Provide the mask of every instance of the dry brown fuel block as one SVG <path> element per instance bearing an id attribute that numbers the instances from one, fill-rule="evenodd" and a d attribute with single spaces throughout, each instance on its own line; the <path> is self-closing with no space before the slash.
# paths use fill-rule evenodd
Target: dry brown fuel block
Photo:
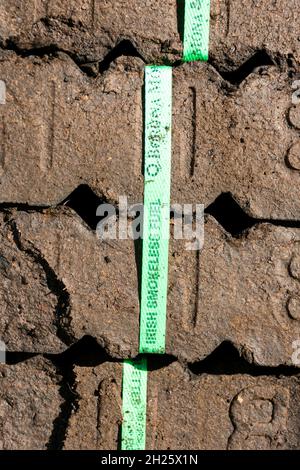
<path id="1" fill-rule="evenodd" d="M 263 365 L 276 366 L 282 364 L 292 364 L 293 344 L 300 336 L 300 300 L 299 293 L 300 271 L 300 229 L 277 227 L 267 224 L 259 224 L 238 238 L 231 238 L 212 217 L 208 217 L 204 226 L 205 239 L 202 251 L 187 251 L 185 241 L 172 240 L 169 255 L 169 275 L 167 333 L 167 353 L 191 362 L 205 358 L 224 340 L 230 341 L 252 362 Z M 15 212 L 12 221 L 19 245 L 26 254 L 30 250 L 40 257 L 61 283 L 56 290 L 58 306 L 42 318 L 45 330 L 56 331 L 62 341 L 56 343 L 51 335 L 44 337 L 42 344 L 36 344 L 27 330 L 18 328 L 20 322 L 30 322 L 34 331 L 35 323 L 41 320 L 21 304 L 22 316 L 16 317 L 12 326 L 8 331 L 3 327 L 0 335 L 11 351 L 11 343 L 25 345 L 28 351 L 53 351 L 57 346 L 57 352 L 86 335 L 91 335 L 113 357 L 135 357 L 138 352 L 139 315 L 137 263 L 139 263 L 133 240 L 113 240 L 102 242 L 71 210 L 60 209 L 39 213 Z M 61 294 L 67 303 L 63 309 L 59 301 Z"/>
<path id="2" fill-rule="evenodd" d="M 66 197 L 79 183 L 87 182 L 100 192 L 116 197 L 120 194 L 136 195 L 142 193 L 141 159 L 142 151 L 142 100 L 143 62 L 137 59 L 124 59 L 108 73 L 94 80 L 86 76 L 67 55 L 60 59 L 46 60 L 31 58 L 21 58 L 12 53 L 5 53 L 0 64 L 0 79 L 6 83 L 6 104 L 0 106 L 0 172 L 1 176 L 0 201 L 21 201 L 33 204 L 54 204 Z M 136 166 L 135 174 L 131 174 L 132 164 Z M 124 163 L 128 168 L 128 174 L 124 170 Z"/>
<path id="3" fill-rule="evenodd" d="M 57 374 L 56 368 L 47 360 L 40 357 L 38 357 L 13 365 L 6 365 L 0 364 L 0 450 L 45 450 L 50 442 L 53 430 L 55 419 L 59 416 L 64 400 L 60 394 L 61 376 Z"/>
<path id="4" fill-rule="evenodd" d="M 184 1 L 169 0 L 163 1 L 152 0 L 146 1 L 104 0 L 28 0 L 20 2 L 16 0 L 2 0 L 0 8 L 0 42 L 4 47 L 12 43 L 24 50 L 50 46 L 54 46 L 75 55 L 79 58 L 88 62 L 102 60 L 109 51 L 122 40 L 130 40 L 147 62 L 157 63 L 167 60 L 175 60 L 181 57 L 182 49 L 180 38 L 183 11 L 181 6 L 178 10 L 176 6 Z M 288 4 L 283 0 L 272 1 L 268 0 L 242 0 L 238 2 L 231 0 L 211 0 L 210 54 L 219 67 L 227 70 L 240 65 L 257 51 L 265 50 L 276 59 L 278 55 L 293 56 L 299 63 L 300 59 L 299 24 L 300 19 L 299 8 L 299 0 L 289 0 Z"/>
<path id="5" fill-rule="evenodd" d="M 143 63 L 139 59 L 121 58 L 104 74 L 94 79 L 85 75 L 68 56 L 62 55 L 56 59 L 22 58 L 8 52 L 3 54 L 0 64 L 0 78 L 6 85 L 6 104 L 0 104 L 0 202 L 15 202 L 39 205 L 53 205 L 64 199 L 81 183 L 88 183 L 97 194 L 105 196 L 108 200 L 117 201 L 120 195 L 126 195 L 132 202 L 141 202 L 143 193 L 142 162 L 142 107 Z M 223 80 L 212 66 L 194 62 L 174 69 L 173 109 L 174 113 L 172 195 L 172 203 L 185 203 L 196 202 L 208 205 L 222 192 L 229 191 L 249 215 L 266 219 L 300 219 L 300 162 L 299 157 L 300 135 L 300 104 L 292 104 L 294 79 L 272 66 L 252 74 L 236 88 Z"/>
<path id="6" fill-rule="evenodd" d="M 277 378 L 269 376 L 252 377 L 246 374 L 236 375 L 210 375 L 192 376 L 178 363 L 174 362 L 170 366 L 157 370 L 148 372 L 147 429 L 146 449 L 154 450 L 179 449 L 214 449 L 218 450 L 255 449 L 298 449 L 300 442 L 299 421 L 299 376 Z M 122 364 L 106 363 L 92 369 L 76 367 L 75 372 L 79 397 L 78 408 L 70 419 L 65 444 L 65 449 L 118 449 L 118 433 L 122 420 L 121 384 Z"/>
<path id="7" fill-rule="evenodd" d="M 48 352 L 56 352 L 65 347 L 59 336 L 60 317 L 66 310 L 59 292 L 60 281 L 57 280 L 55 274 L 33 246 L 27 245 L 26 250 L 19 244 L 16 235 L 1 214 L 0 223 L 0 329 L 0 339 L 5 342 L 10 351 L 35 351 L 44 350 L 46 343 Z"/>
<path id="8" fill-rule="evenodd" d="M 51 335 L 42 338 L 41 343 L 35 344 L 27 330 L 18 328 L 20 320 L 35 323 L 35 318 L 30 308 L 24 309 L 21 319 L 16 315 L 13 326 L 8 330 L 4 326 L 0 334 L 8 349 L 12 351 L 11 342 L 14 337 L 19 338 L 19 347 L 13 342 L 14 350 L 21 350 L 26 345 L 26 351 L 45 352 L 60 352 L 85 335 L 95 336 L 98 342 L 114 356 L 121 357 L 135 355 L 137 351 L 137 340 L 139 328 L 139 311 L 137 274 L 133 242 L 130 240 L 101 242 L 73 211 L 64 208 L 60 210 L 46 211 L 46 214 L 19 212 L 14 222 L 10 222 L 21 250 L 31 259 L 31 252 L 38 254 L 35 260 L 49 271 L 49 283 L 44 299 L 54 291 L 57 298 L 52 310 L 45 310 L 45 315 L 41 318 L 40 309 L 36 309 L 37 321 L 44 325 L 45 330 L 57 332 L 56 344 Z M 38 280 L 31 288 L 35 293 L 39 288 Z M 12 285 L 10 291 L 14 290 Z"/>

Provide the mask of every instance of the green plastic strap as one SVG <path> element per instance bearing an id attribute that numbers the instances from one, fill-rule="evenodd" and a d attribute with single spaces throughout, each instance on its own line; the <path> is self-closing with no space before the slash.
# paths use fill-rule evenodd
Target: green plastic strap
<path id="1" fill-rule="evenodd" d="M 163 354 L 165 350 L 166 322 L 167 291 L 168 277 L 168 260 L 170 209 L 171 140 L 172 106 L 172 68 L 167 66 L 145 66 L 145 141 L 144 184 L 144 210 L 143 233 L 142 278 L 140 330 L 140 353 L 152 353 Z"/>
<path id="2" fill-rule="evenodd" d="M 125 360 L 123 366 L 123 419 L 121 437 L 121 450 L 144 450 L 146 442 L 146 422 L 147 400 L 147 359 L 144 357 L 134 360 Z"/>
<path id="3" fill-rule="evenodd" d="M 184 45 L 183 62 L 199 61 L 208 61 L 209 35 L 210 11 L 210 0 L 185 0 L 184 32 Z"/>

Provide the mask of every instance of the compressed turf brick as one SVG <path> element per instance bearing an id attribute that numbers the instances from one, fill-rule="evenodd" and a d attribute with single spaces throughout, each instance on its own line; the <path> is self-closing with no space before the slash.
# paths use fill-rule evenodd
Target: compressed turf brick
<path id="1" fill-rule="evenodd" d="M 105 362 L 102 366 L 90 368 L 75 367 L 75 389 L 78 397 L 77 408 L 72 415 L 69 420 L 64 447 L 64 449 L 87 449 L 91 450 L 102 449 L 108 449 L 112 450 L 118 448 L 119 430 L 122 420 L 122 401 L 121 394 L 122 364 Z"/>
<path id="2" fill-rule="evenodd" d="M 146 449 L 153 450 L 180 449 L 218 450 L 255 449 L 295 449 L 299 447 L 300 440 L 299 425 L 299 376 L 277 378 L 270 376 L 253 377 L 246 374 L 228 375 L 212 375 L 192 376 L 175 362 L 166 367 L 148 372 L 147 431 Z M 122 364 L 105 363 L 97 367 L 91 368 L 76 367 L 75 372 L 79 397 L 77 410 L 70 419 L 65 444 L 65 449 L 118 449 L 119 428 L 122 422 L 121 389 Z M 149 365 L 155 361 L 149 357 Z"/>
<path id="3" fill-rule="evenodd" d="M 141 90 L 143 78 L 143 65 L 139 59 L 123 59 L 107 73 L 96 80 L 86 77 L 68 56 L 48 61 L 31 58 L 25 59 L 6 52 L 4 61 L 0 63 L 0 77 L 6 84 L 6 105 L 0 105 L 1 169 L 0 201 L 18 201 L 41 205 L 54 204 L 66 197 L 79 183 L 87 182 L 107 195 L 125 194 L 127 190 L 135 196 L 137 180 L 141 195 L 142 190 L 141 159 L 142 136 L 141 131 L 142 121 Z M 136 165 L 135 175 L 126 175 L 123 167 L 125 155 L 128 160 L 128 169 Z"/>
<path id="4" fill-rule="evenodd" d="M 65 310 L 62 300 L 62 295 L 59 291 L 59 283 L 50 267 L 37 250 L 29 244 L 25 250 L 19 243 L 13 229 L 1 215 L 0 220 L 0 306 L 1 313 L 0 320 L 0 338 L 10 351 L 35 351 L 44 350 L 46 346 L 48 352 L 58 352 L 66 347 L 64 335 L 60 336 L 60 325 L 64 322 L 63 314 Z"/>
<path id="5" fill-rule="evenodd" d="M 61 377 L 57 372 L 55 367 L 47 360 L 37 357 L 21 363 L 10 365 L 6 365 L 0 364 L 0 446 L 1 450 L 46 450 L 51 439 L 55 419 L 59 416 L 61 407 L 64 401 L 60 393 Z"/>
<path id="6" fill-rule="evenodd" d="M 139 59 L 121 58 L 102 76 L 94 79 L 83 74 L 69 57 L 64 56 L 50 60 L 18 57 L 12 53 L 5 53 L 0 64 L 0 78 L 6 83 L 6 105 L 0 105 L 1 169 L 0 201 L 46 205 L 55 204 L 67 197 L 80 183 L 87 183 L 99 195 L 110 201 L 118 201 L 119 195 L 126 195 L 131 202 L 141 202 L 143 194 L 142 159 L 142 101 L 143 65 Z M 293 80 L 288 74 L 273 67 L 254 72 L 239 87 L 228 85 L 210 65 L 196 63 L 174 68 L 173 121 L 172 203 L 202 203 L 207 206 L 222 192 L 230 192 L 248 214 L 257 218 L 298 220 L 300 216 L 300 191 L 297 147 L 299 143 L 298 105 L 292 104 Z"/>
<path id="7" fill-rule="evenodd" d="M 296 269 L 299 255 L 299 229 L 277 227 L 267 224 L 258 224 L 238 238 L 233 238 L 220 227 L 213 219 L 208 218 L 204 230 L 205 237 L 203 249 L 198 256 L 196 251 L 185 251 L 185 246 L 174 245 L 170 259 L 167 351 L 172 354 L 176 350 L 176 355 L 190 361 L 205 357 L 219 344 L 225 340 L 231 341 L 250 360 L 258 364 L 274 366 L 292 363 L 293 342 L 299 338 L 300 332 L 299 320 L 296 314 L 291 314 L 289 307 L 291 300 L 297 302 L 300 276 Z"/>
<path id="8" fill-rule="evenodd" d="M 182 45 L 179 40 L 182 35 L 183 8 L 181 0 L 156 1 L 152 0 L 145 1 L 81 0 L 56 0 L 49 2 L 45 0 L 26 0 L 21 3 L 15 0 L 2 0 L 0 7 L 0 41 L 3 47 L 14 45 L 23 50 L 52 46 L 68 52 L 83 61 L 90 62 L 102 60 L 111 49 L 123 40 L 129 40 L 147 62 L 159 63 L 168 60 L 178 60 L 182 54 Z M 266 0 L 254 1 L 242 0 L 238 2 L 223 0 L 211 0 L 211 11 L 210 40 L 209 46 L 210 56 L 220 69 L 228 70 L 239 66 L 258 51 L 265 50 L 275 59 L 280 55 L 295 58 L 298 63 L 300 59 L 300 48 L 298 28 L 299 22 L 299 0 L 290 0 L 288 4 L 283 0 L 270 1 Z"/>
<path id="9" fill-rule="evenodd" d="M 226 340 L 231 341 L 252 362 L 263 365 L 276 366 L 282 364 L 292 364 L 293 343 L 300 335 L 299 316 L 297 312 L 300 271 L 298 266 L 300 230 L 263 224 L 258 225 L 238 238 L 233 238 L 220 227 L 213 218 L 208 217 L 204 226 L 205 239 L 203 249 L 199 252 L 186 250 L 186 242 L 172 239 L 169 256 L 169 274 L 167 332 L 166 352 L 187 361 L 192 362 L 205 358 L 221 343 Z M 34 246 L 62 282 L 69 299 L 68 322 L 60 326 L 69 339 L 75 341 L 86 335 L 92 335 L 113 357 L 134 357 L 138 352 L 139 321 L 138 278 L 136 263 L 139 259 L 138 250 L 132 240 L 122 240 L 100 241 L 71 210 L 60 209 L 43 213 L 16 213 L 14 219 L 22 246 Z M 47 351 L 48 344 L 45 340 L 43 351 Z"/>
<path id="10" fill-rule="evenodd" d="M 198 201 L 208 206 L 221 192 L 230 192 L 246 213 L 257 218 L 299 220 L 300 211 L 298 191 L 300 174 L 296 167 L 292 167 L 287 160 L 290 151 L 299 141 L 299 131 L 295 111 L 300 105 L 292 105 L 293 80 L 287 72 L 281 72 L 274 67 L 262 68 L 248 76 L 238 87 L 229 85 L 209 66 L 197 63 L 177 68 L 174 74 L 174 111 L 172 201 L 181 203 Z"/>
<path id="11" fill-rule="evenodd" d="M 100 242 L 92 232 L 73 211 L 66 209 L 47 211 L 43 214 L 35 213 L 18 213 L 15 217 L 16 229 L 21 243 L 24 248 L 32 245 L 40 252 L 56 275 L 68 300 L 68 305 L 66 321 L 61 321 L 61 334 L 65 334 L 69 344 L 87 335 L 95 336 L 97 341 L 108 350 L 111 355 L 119 357 L 134 355 L 138 347 L 137 340 L 139 325 L 139 312 L 137 276 L 133 242 L 129 240 Z M 49 346 L 46 338 L 39 351 L 47 352 Z M 49 316 L 48 320 L 49 326 L 53 324 L 53 319 Z M 58 317 L 63 316 L 64 311 L 57 311 Z M 36 350 L 33 345 L 29 350 Z"/>

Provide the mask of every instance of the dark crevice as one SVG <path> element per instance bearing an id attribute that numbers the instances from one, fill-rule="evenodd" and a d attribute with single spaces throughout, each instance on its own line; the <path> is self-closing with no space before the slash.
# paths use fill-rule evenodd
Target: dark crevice
<path id="1" fill-rule="evenodd" d="M 147 359 L 147 363 L 148 367 L 147 366 L 148 371 L 154 371 L 162 369 L 177 361 L 177 360 L 174 356 L 166 354 L 162 355 L 154 354 L 148 354 L 150 355 L 146 355 Z"/>
<path id="2" fill-rule="evenodd" d="M 143 240 L 144 239 L 140 238 L 136 240 L 134 240 L 135 258 L 136 268 L 137 272 L 138 290 L 138 295 L 139 301 L 141 304 L 141 295 L 142 275 L 142 256 L 143 244 Z"/>
<path id="3" fill-rule="evenodd" d="M 239 351 L 231 341 L 223 341 L 216 349 L 203 360 L 192 363 L 182 362 L 172 355 L 168 354 L 143 354 L 147 358 L 148 368 L 149 371 L 155 371 L 167 367 L 174 362 L 178 361 L 191 372 L 196 375 L 204 374 L 217 375 L 230 375 L 245 374 L 253 376 L 260 376 L 264 375 L 277 376 L 291 376 L 300 374 L 300 368 L 290 365 L 268 366 L 261 366 L 253 361 L 253 356 L 249 350 L 242 346 Z M 56 366 L 63 370 L 71 370 L 73 366 L 86 367 L 96 367 L 106 363 L 122 363 L 124 359 L 111 357 L 102 346 L 101 347 L 94 337 L 86 335 L 62 353 L 56 354 L 41 354 L 44 357 L 49 360 Z M 13 365 L 25 361 L 40 354 L 38 353 L 14 352 L 7 352 L 7 365 Z M 141 357 L 139 355 L 131 360 L 136 360 Z"/>
<path id="4" fill-rule="evenodd" d="M 296 220 L 268 219 L 260 219 L 249 216 L 238 204 L 233 197 L 231 193 L 223 193 L 215 199 L 216 200 L 205 209 L 205 213 L 213 216 L 224 229 L 234 237 L 239 237 L 244 232 L 256 225 L 266 223 L 276 226 L 291 228 L 300 228 L 300 221 Z"/>
<path id="5" fill-rule="evenodd" d="M 6 351 L 6 359 L 5 363 L 8 365 L 15 365 L 19 363 L 21 363 L 33 358 L 38 355 L 38 353 L 20 352 L 14 352 Z"/>
<path id="6" fill-rule="evenodd" d="M 72 193 L 56 206 L 40 206 L 18 203 L 0 203 L 0 213 L 13 213 L 13 211 L 21 211 L 29 213 L 46 213 L 46 211 L 61 207 L 68 207 L 78 214 L 91 230 L 95 231 L 99 222 L 105 218 L 107 214 L 103 216 L 96 215 L 97 208 L 103 204 L 111 204 L 114 208 L 117 219 L 119 215 L 119 209 L 115 201 L 109 201 L 103 196 L 98 196 L 87 184 L 82 184 L 75 189 Z M 234 237 L 238 237 L 244 232 L 256 225 L 264 223 L 289 228 L 300 228 L 300 220 L 278 219 L 261 219 L 252 217 L 246 213 L 236 201 L 230 192 L 220 194 L 205 210 L 205 213 L 214 217 L 223 228 Z M 140 263 L 141 259 L 142 241 L 139 239 L 135 241 L 136 262 Z M 138 211 L 135 216 L 129 214 L 127 219 L 132 221 L 140 216 Z M 170 220 L 174 219 L 174 212 L 171 208 L 170 215 Z M 141 274 L 138 270 L 139 278 Z"/>
<path id="7" fill-rule="evenodd" d="M 184 41 L 184 22 L 185 4 L 185 0 L 177 0 L 177 27 L 181 42 L 183 43 Z"/>
<path id="8" fill-rule="evenodd" d="M 8 217 L 7 223 L 11 229 L 15 244 L 19 250 L 25 253 L 30 257 L 38 264 L 42 267 L 45 273 L 49 290 L 54 293 L 57 299 L 56 311 L 55 311 L 57 334 L 60 339 L 67 345 L 69 345 L 73 343 L 75 339 L 70 327 L 71 320 L 70 315 L 70 296 L 63 282 L 57 278 L 56 274 L 47 261 L 35 247 L 28 242 L 28 247 L 25 247 L 22 242 L 17 226 L 16 222 Z"/>
<path id="9" fill-rule="evenodd" d="M 5 45 L 0 44 L 0 48 L 3 50 L 13 51 L 17 55 L 24 58 L 29 57 L 37 57 L 44 58 L 46 57 L 51 58 L 55 58 L 59 56 L 59 52 L 65 54 L 72 59 L 75 64 L 80 68 L 82 64 L 82 59 L 79 59 L 76 54 L 58 47 L 58 46 L 54 44 L 50 44 L 46 46 L 29 48 L 24 49 L 17 45 L 12 39 L 8 39 Z"/>
<path id="10" fill-rule="evenodd" d="M 110 68 L 111 63 L 121 56 L 127 56 L 140 58 L 145 63 L 144 59 L 135 47 L 131 41 L 126 39 L 122 40 L 109 51 L 102 61 L 87 62 L 76 54 L 58 47 L 54 43 L 47 46 L 24 49 L 20 47 L 11 39 L 8 39 L 5 45 L 0 43 L 0 48 L 3 50 L 7 50 L 15 52 L 18 56 L 26 58 L 31 56 L 43 58 L 47 56 L 50 58 L 58 57 L 59 53 L 63 53 L 70 57 L 73 61 L 80 69 L 84 73 L 89 76 L 96 77 L 99 73 L 101 74 Z"/>
<path id="11" fill-rule="evenodd" d="M 289 376 L 300 374 L 300 369 L 293 366 L 280 365 L 275 367 L 265 366 L 261 366 L 254 363 L 249 363 L 245 357 L 243 357 L 243 350 L 240 354 L 232 343 L 225 341 L 220 345 L 207 357 L 203 360 L 198 362 L 188 364 L 189 370 L 194 374 L 198 375 L 202 374 L 219 375 L 228 375 L 245 374 L 253 376 Z"/>
<path id="12" fill-rule="evenodd" d="M 50 44 L 46 46 L 40 47 L 36 47 L 25 49 L 22 48 L 17 45 L 12 39 L 8 39 L 4 48 L 2 45 L 3 50 L 4 49 L 9 50 L 14 52 L 18 55 L 22 57 L 28 57 L 33 56 L 37 57 L 52 56 L 57 56 L 58 52 L 63 52 L 71 56 L 72 58 L 72 55 L 66 51 L 63 50 L 58 48 L 55 44 Z"/>
<path id="13" fill-rule="evenodd" d="M 58 354 L 50 353 L 13 352 L 7 352 L 7 358 L 6 363 L 9 365 L 14 365 L 27 360 L 36 356 L 41 356 L 49 360 L 61 369 L 65 368 L 69 370 L 74 366 L 85 367 L 97 367 L 106 362 L 113 363 L 122 363 L 123 359 L 119 358 L 115 358 L 111 356 L 106 352 L 105 348 L 100 345 L 95 338 L 87 334 L 64 351 Z M 148 370 L 153 371 L 166 367 L 177 360 L 175 356 L 164 354 L 146 354 L 143 356 L 147 357 L 148 365 Z M 132 359 L 133 360 L 137 359 L 141 356 L 139 355 Z"/>
<path id="14" fill-rule="evenodd" d="M 106 199 L 102 197 L 97 196 L 88 185 L 83 184 L 77 187 L 60 205 L 63 205 L 69 207 L 75 211 L 82 219 L 92 230 L 96 230 L 97 225 L 100 220 L 100 217 L 96 215 L 96 210 L 99 205 L 107 203 Z"/>
<path id="15" fill-rule="evenodd" d="M 122 449 L 122 425 L 120 422 L 118 425 L 117 443 L 117 451 L 121 451 Z"/>
<path id="16" fill-rule="evenodd" d="M 68 207 L 78 214 L 81 219 L 86 223 L 91 230 L 95 231 L 99 221 L 105 217 L 103 216 L 96 215 L 97 208 L 103 204 L 110 204 L 114 206 L 116 215 L 119 216 L 119 210 L 115 201 L 109 201 L 103 196 L 98 196 L 87 184 L 81 184 L 64 199 L 60 202 L 54 205 L 41 205 L 41 206 L 15 202 L 11 203 L 6 202 L 4 203 L 0 203 L 0 212 L 9 215 L 19 211 L 29 213 L 45 213 L 48 211 L 54 211 L 62 207 Z M 131 220 L 136 217 L 127 217 Z"/>
<path id="17" fill-rule="evenodd" d="M 75 211 L 88 226 L 91 230 L 95 231 L 99 222 L 108 216 L 115 215 L 118 221 L 120 214 L 121 206 L 119 207 L 118 201 L 109 200 L 103 196 L 97 196 L 91 188 L 87 184 L 82 184 L 76 188 L 73 192 L 62 201 L 58 206 L 65 206 L 70 208 Z M 127 215 L 128 221 L 132 221 L 140 217 L 140 212 L 138 208 L 139 204 L 135 205 L 128 204 L 127 208 L 132 210 Z M 102 208 L 101 215 L 97 213 L 97 208 L 102 205 L 109 205 L 109 208 L 106 207 Z M 114 213 L 109 215 L 107 209 L 111 209 Z M 137 230 L 141 231 L 143 229 L 137 226 Z"/>
<path id="18" fill-rule="evenodd" d="M 257 223 L 267 223 L 276 226 L 284 227 L 289 228 L 300 228 L 300 221 L 298 220 L 293 220 L 271 219 L 256 219 Z"/>
<path id="19" fill-rule="evenodd" d="M 0 213 L 3 212 L 8 212 L 12 210 L 20 211 L 25 212 L 37 212 L 41 213 L 50 208 L 50 206 L 45 206 L 41 205 L 41 206 L 27 204 L 25 203 L 0 203 Z"/>
<path id="20" fill-rule="evenodd" d="M 96 61 L 84 63 L 79 64 L 81 70 L 90 76 L 95 77 L 99 74 L 101 74 L 108 70 L 113 62 L 118 58 L 122 56 L 133 57 L 140 58 L 145 64 L 145 60 L 141 55 L 131 41 L 127 39 L 123 39 L 109 51 L 102 61 Z"/>
<path id="21" fill-rule="evenodd" d="M 46 447 L 47 450 L 62 450 L 63 448 L 70 418 L 73 412 L 77 410 L 78 406 L 79 396 L 76 391 L 76 376 L 74 372 L 73 367 L 53 361 L 57 368 L 57 373 L 62 376 L 59 393 L 64 400 L 60 407 L 60 412 L 55 421 L 54 419 L 52 432 Z"/>
<path id="22" fill-rule="evenodd" d="M 96 211 L 99 205 L 109 203 L 104 196 L 100 197 L 86 184 L 83 184 L 79 186 L 62 201 L 55 205 L 39 205 L 32 205 L 25 203 L 9 203 L 11 202 L 0 203 L 0 213 L 13 213 L 13 211 L 31 213 L 37 212 L 38 213 L 45 213 L 50 210 L 64 206 L 70 208 L 76 212 L 79 216 L 92 230 L 96 229 L 98 223 L 101 219 L 101 217 L 96 215 Z M 116 213 L 118 213 L 117 208 L 116 209 Z"/>
<path id="23" fill-rule="evenodd" d="M 118 362 L 119 360 L 111 358 L 104 348 L 99 345 L 95 338 L 90 336 L 86 335 L 62 353 L 58 354 L 49 354 L 44 356 L 53 361 L 61 366 L 66 366 L 70 367 L 74 365 L 85 367 L 95 367 L 105 362 Z"/>
<path id="24" fill-rule="evenodd" d="M 224 229 L 234 237 L 239 237 L 242 233 L 256 225 L 263 223 L 267 223 L 276 226 L 291 228 L 300 228 L 300 221 L 296 220 L 272 219 L 261 219 L 252 217 L 246 213 L 236 201 L 230 192 L 219 194 L 219 197 L 205 209 L 205 213 L 213 216 Z M 113 201 L 109 201 L 104 197 L 98 197 L 88 185 L 80 185 L 60 204 L 69 207 L 75 211 L 92 230 L 96 230 L 97 223 L 106 216 L 96 216 L 96 209 L 102 204 L 111 204 L 114 208 L 117 219 L 119 215 L 119 206 Z M 138 270 L 139 282 L 141 274 L 140 271 L 142 248 L 142 238 L 135 240 L 135 248 L 136 262 L 138 266 Z M 138 211 L 135 216 L 128 216 L 128 220 L 133 220 L 140 216 Z M 170 221 L 174 218 L 174 210 L 170 210 Z M 27 210 L 32 208 L 28 206 Z"/>
<path id="25" fill-rule="evenodd" d="M 206 208 L 205 213 L 210 215 L 214 217 L 224 229 L 232 235 L 236 236 L 255 225 L 257 223 L 257 219 L 255 219 L 246 214 L 236 201 L 234 199 L 230 193 L 222 193 L 215 201 Z"/>
<path id="26" fill-rule="evenodd" d="M 5 44 L 0 43 L 1 50 L 10 50 L 22 57 L 28 57 L 32 56 L 37 57 L 58 57 L 58 53 L 63 53 L 70 57 L 73 61 L 80 69 L 84 73 L 88 76 L 93 77 L 103 73 L 110 68 L 111 64 L 118 58 L 122 56 L 136 57 L 146 63 L 144 58 L 133 44 L 131 40 L 127 39 L 123 39 L 110 50 L 103 59 L 90 62 L 86 62 L 86 59 L 77 54 L 61 48 L 54 44 L 50 44 L 46 46 L 24 49 L 19 47 L 11 37 Z M 220 70 L 217 62 L 212 56 L 208 62 L 222 77 L 226 81 L 237 86 L 259 67 L 270 66 L 280 66 L 284 62 L 288 65 L 291 61 L 290 57 L 278 57 L 275 62 L 265 50 L 257 52 L 239 67 L 237 69 L 228 71 Z M 177 0 L 179 6 L 177 22 L 181 36 L 183 33 L 183 17 L 181 11 L 185 8 L 181 4 L 183 0 Z M 182 65 L 181 59 L 168 64 L 176 67 Z"/>
<path id="27" fill-rule="evenodd" d="M 82 71 L 82 72 L 86 73 L 86 70 L 82 67 L 83 63 L 82 59 L 81 59 L 75 54 L 67 50 L 60 48 L 54 44 L 47 45 L 47 46 L 28 48 L 29 49 L 24 49 L 18 46 L 12 39 L 8 39 L 5 45 L 0 43 L 0 48 L 3 50 L 7 50 L 12 51 L 19 56 L 24 58 L 29 57 L 35 57 L 46 58 L 44 57 L 53 58 L 57 58 L 59 55 L 59 53 L 63 53 L 70 57 L 77 67 L 79 67 Z"/>
<path id="28" fill-rule="evenodd" d="M 124 39 L 117 44 L 106 56 L 99 64 L 99 73 L 102 73 L 109 69 L 111 63 L 121 56 L 127 56 L 139 58 L 145 63 L 145 59 L 141 55 L 133 44 L 130 40 Z"/>
<path id="29" fill-rule="evenodd" d="M 250 75 L 259 67 L 269 66 L 276 65 L 269 54 L 264 50 L 257 52 L 239 67 L 232 71 L 220 71 L 216 62 L 213 58 L 209 60 L 209 63 L 216 69 L 223 79 L 232 84 L 238 85 L 246 79 Z"/>
<path id="30" fill-rule="evenodd" d="M 93 336 L 86 335 L 70 347 L 65 351 L 59 354 L 44 354 L 45 357 L 61 367 L 73 367 L 74 365 L 82 367 L 96 367 L 106 362 L 115 363 L 122 363 L 124 359 L 118 358 L 114 358 L 107 353 L 104 347 L 101 346 Z M 166 367 L 177 360 L 175 357 L 167 354 L 146 354 L 143 356 L 147 357 L 148 369 L 150 371 L 158 370 L 162 368 Z M 132 360 L 137 359 L 141 356 L 139 355 Z"/>

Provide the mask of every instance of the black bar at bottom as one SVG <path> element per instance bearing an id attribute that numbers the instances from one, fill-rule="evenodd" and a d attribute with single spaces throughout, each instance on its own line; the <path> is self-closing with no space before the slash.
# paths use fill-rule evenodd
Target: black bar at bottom
<path id="1" fill-rule="evenodd" d="M 229 465 L 233 468 L 238 468 L 241 470 L 241 464 L 247 464 L 247 468 L 252 465 L 263 465 L 272 464 L 272 468 L 280 467 L 295 463 L 298 451 L 232 451 L 228 452 L 224 451 L 132 451 L 128 452 L 118 451 L 0 451 L 0 467 L 4 464 L 9 464 L 20 465 L 23 469 L 30 465 L 30 469 L 37 468 L 44 470 L 41 466 L 48 468 L 53 467 L 53 465 L 74 465 L 74 467 L 82 467 L 83 470 L 88 470 L 90 465 L 103 466 L 120 465 L 126 468 L 130 468 L 134 469 L 146 465 L 151 466 L 155 465 L 174 466 L 179 466 L 186 465 L 194 467 L 200 465 L 203 469 L 210 468 L 209 465 L 214 464 Z"/>

